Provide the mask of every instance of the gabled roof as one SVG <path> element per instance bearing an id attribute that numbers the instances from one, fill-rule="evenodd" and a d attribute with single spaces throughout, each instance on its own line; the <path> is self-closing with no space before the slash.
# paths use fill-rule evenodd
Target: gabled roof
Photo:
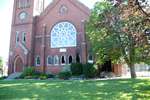
<path id="1" fill-rule="evenodd" d="M 77 0 L 70 0 L 69 1 L 73 3 L 71 4 L 74 4 L 77 8 L 81 9 L 81 10 L 89 15 L 90 15 L 90 9 L 85 5 L 79 1 Z"/>
<path id="2" fill-rule="evenodd" d="M 90 9 L 79 1 L 77 0 L 68 0 L 69 2 L 73 4 L 73 5 L 77 7 L 77 9 L 79 9 L 84 13 L 88 15 L 90 15 Z M 40 15 L 40 16 L 44 16 L 48 14 L 50 10 L 51 11 L 61 0 L 53 0 L 47 7 Z"/>

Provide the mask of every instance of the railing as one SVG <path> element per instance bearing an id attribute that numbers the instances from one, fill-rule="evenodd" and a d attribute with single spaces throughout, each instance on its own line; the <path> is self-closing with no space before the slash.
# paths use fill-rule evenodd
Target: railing
<path id="1" fill-rule="evenodd" d="M 24 50 L 24 54 L 27 55 L 28 53 L 28 48 L 27 50 L 26 46 L 19 42 L 19 46 Z"/>

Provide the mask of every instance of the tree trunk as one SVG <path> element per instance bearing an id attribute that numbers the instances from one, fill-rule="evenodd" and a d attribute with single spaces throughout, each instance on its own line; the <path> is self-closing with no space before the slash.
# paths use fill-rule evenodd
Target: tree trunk
<path id="1" fill-rule="evenodd" d="M 133 79 L 137 78 L 136 77 L 135 67 L 134 64 L 128 64 L 128 65 L 130 69 L 131 78 Z"/>

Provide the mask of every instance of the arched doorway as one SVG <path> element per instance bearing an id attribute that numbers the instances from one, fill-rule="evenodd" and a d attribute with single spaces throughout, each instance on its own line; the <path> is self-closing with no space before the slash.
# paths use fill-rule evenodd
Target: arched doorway
<path id="1" fill-rule="evenodd" d="M 18 58 L 17 56 L 14 62 L 14 72 L 22 72 L 23 70 L 23 63 L 22 59 L 18 56 Z"/>
<path id="2" fill-rule="evenodd" d="M 107 60 L 109 61 L 104 61 L 106 62 L 102 65 L 101 69 L 102 73 L 103 71 L 108 72 L 112 72 L 112 64 L 111 60 Z"/>

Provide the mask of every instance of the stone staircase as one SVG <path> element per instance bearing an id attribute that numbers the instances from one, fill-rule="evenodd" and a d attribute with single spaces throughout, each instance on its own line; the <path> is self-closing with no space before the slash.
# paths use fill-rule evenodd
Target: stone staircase
<path id="1" fill-rule="evenodd" d="M 17 73 L 13 73 L 8 76 L 5 80 L 10 80 L 14 79 L 18 77 L 23 73 L 21 72 L 15 72 Z"/>

